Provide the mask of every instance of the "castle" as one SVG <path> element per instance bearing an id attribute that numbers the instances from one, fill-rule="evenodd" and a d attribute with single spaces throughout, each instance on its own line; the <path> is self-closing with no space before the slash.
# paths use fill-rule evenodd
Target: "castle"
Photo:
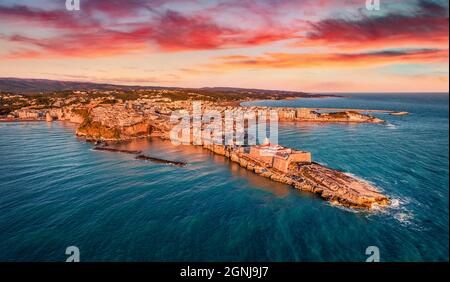
<path id="1" fill-rule="evenodd" d="M 274 168 L 282 172 L 287 173 L 290 163 L 311 163 L 312 159 L 310 152 L 300 151 L 294 150 L 289 148 L 285 148 L 279 145 L 273 145 L 267 142 L 263 144 L 250 147 L 249 156 L 250 157 L 263 162 L 269 166 Z"/>

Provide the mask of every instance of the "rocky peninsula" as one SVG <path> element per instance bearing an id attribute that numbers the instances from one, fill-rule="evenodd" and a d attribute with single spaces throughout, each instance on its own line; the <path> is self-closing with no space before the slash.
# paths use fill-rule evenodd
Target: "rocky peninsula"
<path id="1" fill-rule="evenodd" d="M 248 147 L 240 146 L 208 145 L 202 144 L 204 148 L 227 158 L 245 168 L 261 176 L 272 180 L 290 185 L 300 190 L 314 193 L 326 200 L 336 204 L 352 208 L 370 209 L 377 205 L 381 206 L 389 204 L 389 199 L 370 184 L 340 172 L 311 161 L 311 156 L 307 152 L 299 154 L 294 150 L 277 146 L 273 158 L 258 158 L 257 154 L 251 153 L 260 146 Z M 100 105 L 91 110 L 88 115 L 77 130 L 77 135 L 86 137 L 91 140 L 127 140 L 132 138 L 154 136 L 165 139 L 169 139 L 169 132 L 171 128 L 168 115 L 162 114 L 147 117 L 131 114 L 126 115 L 126 108 L 118 105 Z M 352 111 L 329 113 L 319 113 L 311 109 L 300 109 L 278 108 L 277 111 L 281 121 L 296 121 L 333 122 L 383 123 L 384 121 L 373 117 Z M 157 160 L 151 157 L 140 155 L 135 158 L 142 160 L 147 160 L 158 163 L 171 163 L 178 166 L 185 166 L 183 162 L 172 162 L 165 160 Z M 255 111 L 260 108 L 251 108 Z"/>
<path id="2" fill-rule="evenodd" d="M 252 148 L 238 147 L 230 147 L 219 145 L 207 145 L 203 147 L 209 150 L 216 154 L 221 155 L 237 163 L 242 167 L 259 175 L 275 181 L 290 185 L 300 190 L 314 193 L 326 200 L 339 205 L 352 208 L 366 209 L 370 209 L 376 206 L 382 206 L 389 205 L 390 201 L 388 197 L 384 195 L 376 188 L 367 182 L 357 179 L 339 171 L 331 169 L 317 163 L 311 161 L 311 155 L 307 152 L 297 151 L 279 146 L 273 146 L 269 144 L 264 144 Z M 273 149 L 277 152 L 271 157 L 264 154 L 260 154 L 261 150 L 269 150 Z M 279 154 L 279 152 L 287 152 L 287 154 Z M 297 159 L 291 157 L 297 155 Z"/>
<path id="3" fill-rule="evenodd" d="M 32 106 L 23 107 L 10 113 L 5 119 L 9 121 L 19 120 L 37 120 L 51 122 L 56 120 L 67 121 L 79 124 L 76 135 L 92 141 L 121 141 L 135 138 L 154 137 L 169 139 L 172 127 L 171 116 L 175 111 L 181 111 L 190 112 L 192 107 L 192 99 L 175 100 L 165 97 L 162 93 L 157 95 L 140 95 L 135 99 L 117 100 L 114 95 L 94 98 L 85 95 L 77 96 L 82 98 L 76 101 L 74 97 L 56 100 L 52 100 L 51 105 L 46 107 Z M 389 198 L 368 183 L 314 162 L 310 153 L 283 147 L 277 144 L 243 145 L 228 145 L 203 143 L 199 145 L 216 154 L 221 155 L 238 164 L 242 167 L 259 175 L 275 181 L 287 184 L 303 191 L 311 192 L 330 202 L 347 207 L 368 209 L 389 204 Z M 381 124 L 385 121 L 366 113 L 382 110 L 339 109 L 337 112 L 330 109 L 310 108 L 279 108 L 234 106 L 220 101 L 203 101 L 202 110 L 213 111 L 223 118 L 225 111 L 272 111 L 276 113 L 280 122 L 313 122 L 368 123 Z M 129 151 L 99 146 L 94 150 L 113 152 L 135 154 L 137 159 L 160 163 L 172 164 L 181 167 L 187 164 L 183 162 L 165 160 L 144 155 L 138 151 Z"/>

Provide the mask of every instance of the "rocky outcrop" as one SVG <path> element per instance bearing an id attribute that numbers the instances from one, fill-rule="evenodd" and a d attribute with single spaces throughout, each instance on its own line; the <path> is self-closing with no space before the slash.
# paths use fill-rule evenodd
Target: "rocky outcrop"
<path id="1" fill-rule="evenodd" d="M 93 121 L 89 121 L 87 122 L 83 122 L 77 130 L 76 134 L 90 140 L 111 140 L 109 141 L 127 140 L 140 137 L 146 137 L 150 135 L 152 131 L 152 127 L 145 122 L 129 126 L 121 127 L 109 127 L 101 123 Z"/>
<path id="2" fill-rule="evenodd" d="M 68 115 L 64 117 L 64 119 L 70 121 L 68 122 L 79 124 L 83 123 L 84 119 L 82 116 L 75 113 L 69 113 Z"/>
<path id="3" fill-rule="evenodd" d="M 376 205 L 388 205 L 389 199 L 378 191 L 377 189 L 367 182 L 360 180 L 338 171 L 326 167 L 316 163 L 310 164 L 293 164 L 290 168 L 290 173 L 293 178 L 298 178 L 302 181 L 295 181 L 295 187 L 299 189 L 312 192 L 317 194 L 329 201 L 346 206 L 356 208 L 370 208 Z"/>
<path id="4" fill-rule="evenodd" d="M 47 112 L 45 116 L 46 121 L 48 122 L 52 122 L 54 118 L 51 116 L 49 112 Z"/>
<path id="5" fill-rule="evenodd" d="M 347 111 L 342 113 L 345 115 L 344 119 L 345 119 L 349 122 L 354 122 L 373 123 L 384 123 L 385 121 L 378 118 L 374 117 L 370 115 L 363 114 L 356 112 L 351 111 Z M 328 115 L 330 115 L 333 117 L 337 115 L 339 115 L 339 113 L 332 113 Z"/>
<path id="6" fill-rule="evenodd" d="M 370 115 L 361 113 L 361 112 L 349 110 L 338 111 L 328 112 L 319 112 L 314 109 L 310 108 L 271 108 L 273 111 L 274 109 L 278 112 L 279 120 L 282 121 L 289 121 L 312 122 L 333 122 L 356 123 L 384 123 L 385 121 Z"/>
<path id="7" fill-rule="evenodd" d="M 141 122 L 130 126 L 126 126 L 122 128 L 121 132 L 121 136 L 125 138 L 130 137 L 135 137 L 146 136 L 150 135 L 152 131 L 152 127 L 146 122 Z"/>
<path id="8" fill-rule="evenodd" d="M 111 141 L 126 140 L 139 137 L 146 137 L 151 135 L 152 127 L 147 121 L 143 121 L 142 118 L 136 119 L 130 119 L 125 122 L 117 122 L 117 118 L 105 109 L 100 107 L 101 108 L 93 108 L 92 110 L 84 109 L 77 114 L 82 117 L 83 122 L 81 123 L 76 132 L 77 136 L 82 136 L 89 140 L 107 140 Z"/>
<path id="9" fill-rule="evenodd" d="M 100 123 L 96 122 L 90 122 L 88 123 L 82 123 L 76 131 L 76 136 L 84 137 L 89 140 L 120 140 L 121 136 L 119 129 L 115 128 L 110 128 Z"/>
<path id="10" fill-rule="evenodd" d="M 409 115 L 409 112 L 403 111 L 399 112 L 391 112 L 390 115 L 394 116 L 398 116 Z"/>
<path id="11" fill-rule="evenodd" d="M 239 148 L 233 148 L 220 145 L 205 145 L 204 148 L 223 156 L 227 157 L 233 162 L 237 163 L 242 167 L 255 173 L 263 177 L 292 186 L 298 189 L 314 193 L 326 200 L 336 204 L 352 208 L 370 209 L 377 205 L 382 206 L 389 204 L 389 199 L 370 184 L 341 172 L 326 167 L 316 163 L 294 163 L 289 166 L 288 173 L 281 172 L 265 163 L 251 157 Z"/>
<path id="12" fill-rule="evenodd" d="M 297 111 L 297 120 L 302 121 L 330 122 L 344 122 L 367 123 L 384 123 L 385 121 L 370 115 L 360 113 L 353 111 L 346 111 L 326 113 L 320 113 L 307 109 L 301 109 Z"/>

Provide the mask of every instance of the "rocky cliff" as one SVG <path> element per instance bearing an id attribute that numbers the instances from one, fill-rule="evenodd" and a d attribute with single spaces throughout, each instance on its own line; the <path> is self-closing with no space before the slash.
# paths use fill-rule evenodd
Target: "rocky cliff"
<path id="1" fill-rule="evenodd" d="M 89 122 L 83 122 L 77 130 L 76 132 L 77 136 L 82 136 L 89 140 L 109 140 L 111 141 L 126 140 L 139 137 L 145 137 L 150 135 L 152 131 L 152 127 L 148 123 L 144 122 L 128 126 L 120 127 L 110 127 L 99 122 L 91 121 Z"/>

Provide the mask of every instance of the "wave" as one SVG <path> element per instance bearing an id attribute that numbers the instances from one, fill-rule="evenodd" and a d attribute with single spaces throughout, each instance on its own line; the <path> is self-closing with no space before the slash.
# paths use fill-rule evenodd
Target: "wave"
<path id="1" fill-rule="evenodd" d="M 374 205 L 370 211 L 362 209 L 361 210 L 349 208 L 332 202 L 327 202 L 327 204 L 336 208 L 355 214 L 359 214 L 363 215 L 368 218 L 374 217 L 374 216 L 378 217 L 382 216 L 391 218 L 397 222 L 401 225 L 409 228 L 413 228 L 420 229 L 419 225 L 415 221 L 415 214 L 405 206 L 411 204 L 411 200 L 408 198 L 390 197 L 391 201 L 388 206 L 384 206 Z"/>
<path id="2" fill-rule="evenodd" d="M 392 218 L 402 225 L 411 228 L 419 228 L 418 224 L 414 221 L 415 217 L 414 213 L 406 207 L 411 204 L 411 199 L 404 197 L 392 197 L 390 205 L 382 207 L 374 207 L 374 209 L 379 215 L 383 215 L 388 216 Z"/>

